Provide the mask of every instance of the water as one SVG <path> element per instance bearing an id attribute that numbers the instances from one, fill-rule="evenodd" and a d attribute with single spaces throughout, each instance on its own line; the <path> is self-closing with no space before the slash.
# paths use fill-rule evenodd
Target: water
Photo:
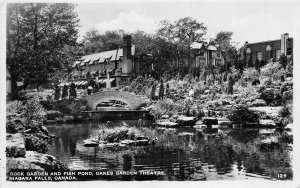
<path id="1" fill-rule="evenodd" d="M 124 171 L 128 173 L 133 172 L 148 171 L 162 173 L 164 175 L 115 175 L 111 176 L 107 175 L 98 175 L 89 178 L 92 180 L 220 180 L 224 179 L 229 180 L 257 179 L 270 180 L 282 179 L 287 180 L 292 179 L 291 154 L 291 143 L 290 139 L 285 132 L 273 131 L 273 133 L 263 134 L 264 131 L 257 129 L 217 129 L 206 131 L 198 131 L 192 128 L 182 128 L 166 130 L 151 127 L 151 122 L 143 121 L 140 126 L 147 127 L 158 136 L 157 144 L 149 146 L 118 148 L 84 147 L 82 141 L 88 138 L 96 132 L 100 123 L 91 123 L 73 124 L 51 125 L 47 126 L 48 130 L 57 136 L 51 143 L 48 153 L 55 156 L 72 170 L 77 171 L 87 170 L 92 171 L 111 172 L 116 173 Z M 133 126 L 138 124 L 137 121 L 124 121 L 128 124 Z M 120 125 L 120 122 L 114 122 L 109 125 Z M 268 144 L 271 140 L 276 143 Z"/>

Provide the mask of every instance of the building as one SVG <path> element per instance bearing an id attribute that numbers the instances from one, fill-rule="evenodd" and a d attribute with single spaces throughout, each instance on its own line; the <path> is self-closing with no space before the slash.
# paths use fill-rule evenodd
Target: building
<path id="1" fill-rule="evenodd" d="M 223 66 L 225 63 L 224 57 L 222 53 L 222 51 L 218 46 L 218 45 L 209 44 L 205 42 L 194 42 L 190 45 L 190 49 L 191 47 L 194 58 L 194 67 L 202 67 L 200 66 L 204 65 L 203 67 L 213 66 L 218 67 Z"/>
<path id="2" fill-rule="evenodd" d="M 286 33 L 281 35 L 281 39 L 276 40 L 262 41 L 263 42 L 250 43 L 246 42 L 245 45 L 246 54 L 245 57 L 245 62 L 246 62 L 248 66 L 249 64 L 256 65 L 257 62 L 259 62 L 263 61 L 267 63 L 270 59 L 274 59 L 278 60 L 282 54 L 286 55 L 288 58 L 292 58 L 293 52 L 293 38 L 290 38 L 288 33 Z"/>
<path id="3" fill-rule="evenodd" d="M 78 87 L 83 89 L 88 85 L 90 80 L 93 80 L 102 87 L 110 88 L 111 87 L 118 87 L 121 85 L 126 85 L 129 81 L 131 76 L 133 76 L 139 72 L 139 64 L 133 61 L 133 56 L 135 52 L 135 48 L 134 45 L 131 45 L 131 36 L 126 34 L 123 38 L 124 44 L 122 48 L 117 49 L 83 56 L 73 63 L 73 67 L 74 69 L 68 81 L 61 83 L 59 86 L 67 85 L 68 87 L 72 82 Z"/>

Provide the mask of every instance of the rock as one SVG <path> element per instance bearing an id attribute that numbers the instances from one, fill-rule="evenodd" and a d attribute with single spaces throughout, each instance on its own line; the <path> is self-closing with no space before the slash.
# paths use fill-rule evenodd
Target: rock
<path id="1" fill-rule="evenodd" d="M 80 106 L 79 110 L 80 108 L 80 111 L 86 111 L 87 107 L 85 106 Z"/>
<path id="2" fill-rule="evenodd" d="M 177 135 L 179 136 L 193 136 L 195 134 L 191 132 L 182 132 Z"/>
<path id="3" fill-rule="evenodd" d="M 275 129 L 259 129 L 259 134 L 264 135 L 269 135 L 274 133 L 275 131 Z"/>
<path id="4" fill-rule="evenodd" d="M 45 120 L 44 123 L 47 124 L 55 124 L 57 122 L 54 120 Z"/>
<path id="5" fill-rule="evenodd" d="M 24 157 L 26 155 L 25 142 L 23 135 L 21 133 L 11 134 L 7 133 L 6 136 L 6 156 L 9 157 Z"/>
<path id="6" fill-rule="evenodd" d="M 261 99 L 257 99 L 253 101 L 250 105 L 252 107 L 258 107 L 263 106 L 267 106 L 267 104 L 265 100 Z"/>
<path id="7" fill-rule="evenodd" d="M 276 126 L 275 122 L 273 120 L 265 119 L 261 119 L 263 120 L 259 120 L 259 124 L 262 126 Z"/>
<path id="8" fill-rule="evenodd" d="M 178 123 L 176 123 L 168 121 L 159 121 L 155 123 L 159 126 L 168 127 L 177 127 L 178 125 Z"/>
<path id="9" fill-rule="evenodd" d="M 232 126 L 233 122 L 231 121 L 218 121 L 218 125 L 221 126 Z"/>
<path id="10" fill-rule="evenodd" d="M 278 143 L 278 137 L 274 136 L 271 136 L 263 140 L 261 140 L 261 143 L 264 144 Z"/>
<path id="11" fill-rule="evenodd" d="M 178 118 L 176 122 L 178 123 L 178 126 L 191 126 L 195 125 L 196 121 L 196 118 L 195 117 L 191 117 L 182 116 L 178 117 Z"/>
<path id="12" fill-rule="evenodd" d="M 144 139 L 140 140 L 136 140 L 135 142 L 137 146 L 139 146 L 148 145 L 149 143 L 149 139 Z"/>
<path id="13" fill-rule="evenodd" d="M 47 136 L 49 136 L 49 132 L 47 128 L 45 127 L 47 126 L 41 126 L 40 128 L 41 132 L 45 134 Z"/>
<path id="14" fill-rule="evenodd" d="M 59 111 L 53 110 L 48 111 L 46 112 L 47 120 L 55 120 L 56 118 L 60 118 L 64 115 Z"/>
<path id="15" fill-rule="evenodd" d="M 98 146 L 99 142 L 99 140 L 92 138 L 88 139 L 83 141 L 83 146 L 88 147 L 93 147 Z"/>
<path id="16" fill-rule="evenodd" d="M 124 140 L 119 143 L 123 144 L 128 145 L 132 145 L 136 142 L 132 140 Z"/>
<path id="17" fill-rule="evenodd" d="M 63 121 L 67 122 L 71 122 L 74 121 L 74 116 L 64 116 L 63 119 Z"/>
<path id="18" fill-rule="evenodd" d="M 177 119 L 179 116 L 180 115 L 173 115 L 172 118 Z"/>
<path id="19" fill-rule="evenodd" d="M 43 154 L 33 151 L 27 151 L 25 157 L 15 158 L 7 157 L 7 161 L 6 165 L 7 169 L 8 172 L 13 171 L 29 170 L 50 171 L 66 171 L 69 169 L 60 162 L 53 156 L 47 154 Z"/>
<path id="20" fill-rule="evenodd" d="M 203 117 L 202 119 L 203 123 L 209 126 L 211 125 L 215 125 L 218 124 L 218 120 L 216 118 L 212 117 Z"/>
<path id="21" fill-rule="evenodd" d="M 199 119 L 196 123 L 196 125 L 202 125 L 204 123 L 200 120 Z"/>
<path id="22" fill-rule="evenodd" d="M 205 95 L 209 94 L 211 92 L 207 89 L 202 93 Z"/>
<path id="23" fill-rule="evenodd" d="M 249 110 L 260 113 L 264 113 L 270 117 L 273 118 L 277 118 L 279 115 L 279 111 L 282 110 L 283 107 L 269 107 L 265 106 L 267 107 L 250 107 Z"/>
<path id="24" fill-rule="evenodd" d="M 164 115 L 160 118 L 165 119 L 169 119 L 169 115 L 165 114 L 167 115 Z"/>
<path id="25" fill-rule="evenodd" d="M 230 102 L 226 100 L 222 100 L 222 105 L 230 105 Z"/>

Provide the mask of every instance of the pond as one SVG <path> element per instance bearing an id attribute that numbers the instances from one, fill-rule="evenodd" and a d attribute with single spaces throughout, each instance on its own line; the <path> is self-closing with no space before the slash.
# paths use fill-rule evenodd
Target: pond
<path id="1" fill-rule="evenodd" d="M 291 139 L 286 132 L 277 130 L 251 129 L 228 129 L 197 130 L 189 127 L 173 129 L 167 129 L 152 126 L 152 122 L 146 121 L 141 122 L 133 121 L 124 121 L 131 126 L 141 126 L 154 132 L 158 135 L 158 139 L 155 145 L 120 148 L 83 147 L 83 141 L 93 135 L 99 129 L 99 125 L 104 123 L 92 123 L 49 125 L 46 128 L 57 137 L 51 141 L 48 153 L 56 157 L 73 171 L 87 171 L 102 172 L 89 178 L 89 180 L 203 180 L 235 180 L 254 179 L 275 180 L 279 179 L 284 180 L 292 180 L 293 174 L 291 165 Z M 108 123 L 108 126 L 122 125 L 120 121 L 116 121 Z M 134 174 L 139 171 L 139 175 Z M 111 176 L 109 173 L 115 173 Z"/>

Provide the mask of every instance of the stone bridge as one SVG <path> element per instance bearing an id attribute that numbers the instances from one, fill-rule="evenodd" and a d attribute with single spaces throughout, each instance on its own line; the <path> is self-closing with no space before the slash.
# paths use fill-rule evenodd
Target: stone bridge
<path id="1" fill-rule="evenodd" d="M 97 105 L 102 102 L 106 102 L 110 100 L 115 100 L 120 101 L 126 103 L 129 107 L 130 110 L 134 110 L 141 106 L 143 103 L 143 97 L 140 95 L 136 95 L 131 93 L 120 91 L 103 91 L 96 93 L 92 93 L 91 95 L 83 96 L 82 99 L 86 101 L 87 101 L 87 106 L 92 110 L 96 110 Z"/>

